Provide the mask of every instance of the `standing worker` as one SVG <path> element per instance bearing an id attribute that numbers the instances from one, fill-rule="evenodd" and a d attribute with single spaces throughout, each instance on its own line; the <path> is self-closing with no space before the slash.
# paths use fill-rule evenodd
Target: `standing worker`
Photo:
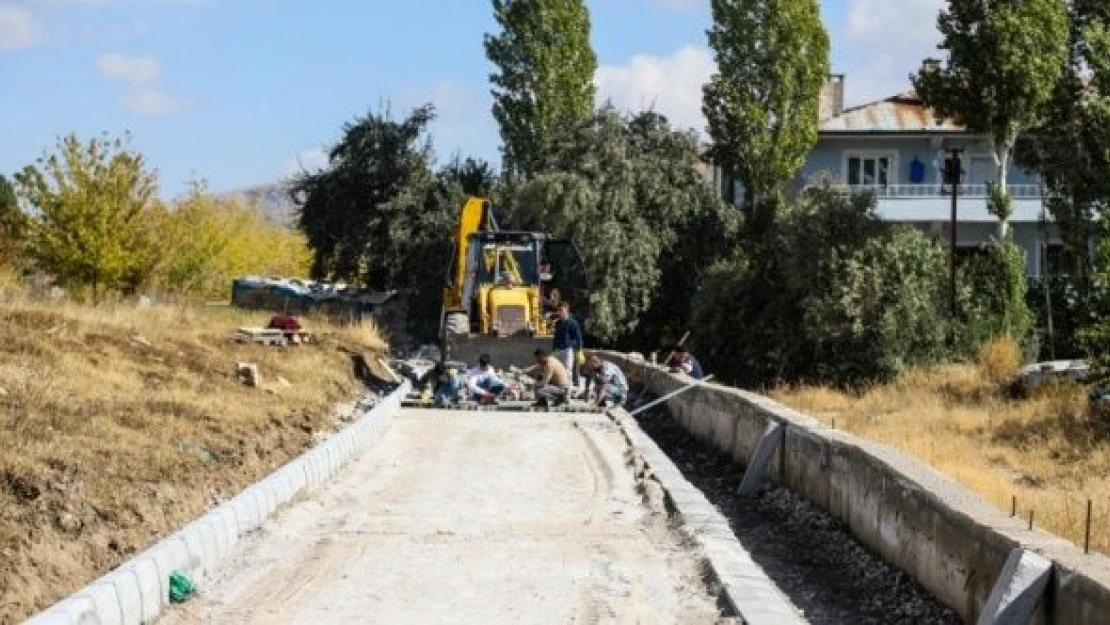
<path id="1" fill-rule="evenodd" d="M 576 353 L 584 349 L 584 342 L 581 329 L 577 321 L 571 316 L 569 304 L 565 301 L 558 304 L 558 320 L 555 324 L 553 342 L 553 351 L 555 356 L 563 365 L 566 370 L 571 372 L 572 382 L 575 389 L 579 388 L 579 373 L 576 360 Z"/>
<path id="2" fill-rule="evenodd" d="M 586 379 L 588 389 L 591 382 L 597 385 L 597 395 L 596 406 L 603 407 L 610 403 L 614 406 L 621 406 L 628 398 L 629 386 L 627 380 L 620 368 L 608 361 L 603 361 L 595 353 L 588 358 L 587 365 L 588 371 Z"/>

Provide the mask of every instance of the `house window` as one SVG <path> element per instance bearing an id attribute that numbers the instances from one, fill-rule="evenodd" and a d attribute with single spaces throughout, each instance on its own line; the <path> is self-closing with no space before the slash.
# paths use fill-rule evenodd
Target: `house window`
<path id="1" fill-rule="evenodd" d="M 874 186 L 885 187 L 891 184 L 892 172 L 894 168 L 894 156 L 889 154 L 847 154 L 846 162 L 847 181 L 850 186 Z"/>

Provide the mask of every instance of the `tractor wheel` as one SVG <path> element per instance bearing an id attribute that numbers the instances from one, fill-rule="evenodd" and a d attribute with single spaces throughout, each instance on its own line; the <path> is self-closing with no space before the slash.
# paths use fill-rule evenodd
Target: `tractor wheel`
<path id="1" fill-rule="evenodd" d="M 447 315 L 445 321 L 445 327 L 447 335 L 468 335 L 470 332 L 470 324 L 468 314 L 461 312 L 454 312 Z"/>

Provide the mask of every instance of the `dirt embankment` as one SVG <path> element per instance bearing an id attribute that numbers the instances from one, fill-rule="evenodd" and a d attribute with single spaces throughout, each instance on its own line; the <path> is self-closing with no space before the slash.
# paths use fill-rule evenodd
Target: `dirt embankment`
<path id="1" fill-rule="evenodd" d="M 339 328 L 310 323 L 320 339 L 316 344 L 282 348 L 237 344 L 229 338 L 238 325 L 261 325 L 267 316 L 191 308 L 82 307 L 75 304 L 0 302 L 0 623 L 13 623 L 73 591 L 298 454 L 337 425 L 336 403 L 352 401 L 367 388 L 360 376 L 385 346 L 373 327 Z M 263 385 L 248 388 L 236 378 L 236 362 L 257 363 Z"/>

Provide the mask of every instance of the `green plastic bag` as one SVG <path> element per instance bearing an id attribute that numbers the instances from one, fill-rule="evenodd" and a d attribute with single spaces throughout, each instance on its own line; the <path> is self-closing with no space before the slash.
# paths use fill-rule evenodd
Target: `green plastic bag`
<path id="1" fill-rule="evenodd" d="M 197 593 L 196 588 L 193 582 L 185 575 L 177 571 L 171 573 L 169 580 L 170 584 L 169 593 L 169 598 L 171 603 L 183 603 Z"/>

